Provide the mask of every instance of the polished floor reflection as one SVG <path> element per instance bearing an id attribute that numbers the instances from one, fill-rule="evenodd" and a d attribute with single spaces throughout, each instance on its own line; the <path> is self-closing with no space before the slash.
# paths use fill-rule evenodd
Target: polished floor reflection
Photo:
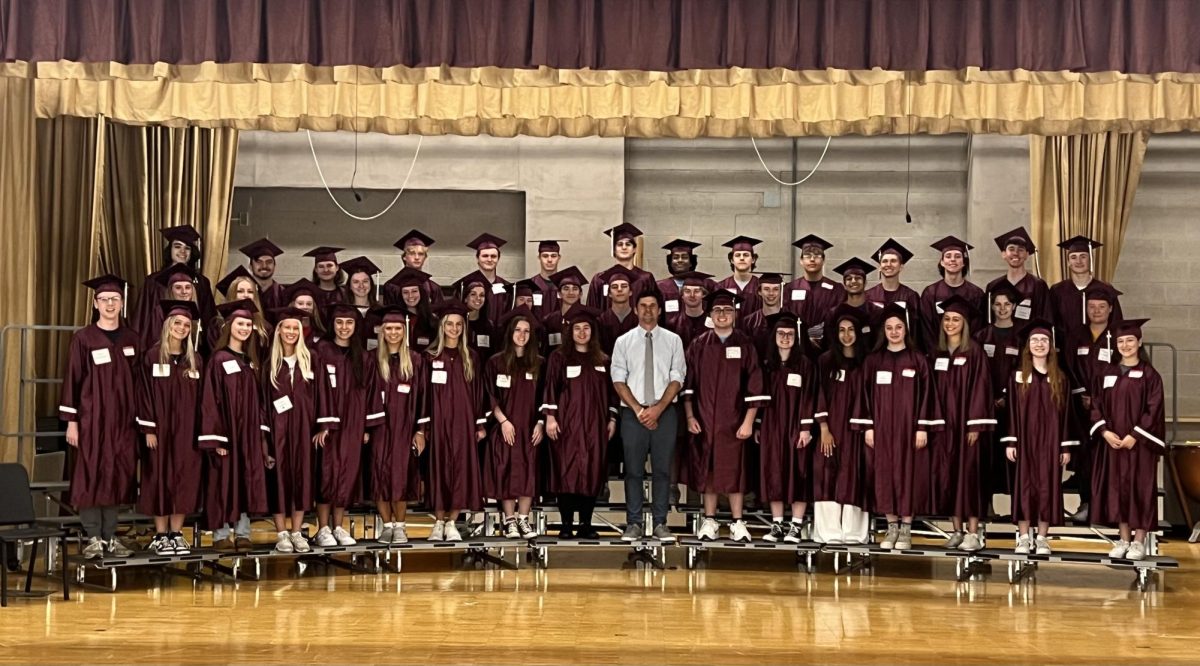
<path id="1" fill-rule="evenodd" d="M 667 571 L 648 569 L 618 551 L 557 553 L 549 569 L 502 570 L 443 553 L 406 556 L 403 574 L 364 575 L 316 566 L 299 575 L 286 561 L 271 561 L 261 582 L 198 582 L 175 576 L 124 576 L 117 594 L 82 589 L 67 603 L 58 598 L 13 601 L 0 615 L 0 662 L 41 663 L 370 662 L 545 664 L 576 663 L 1132 663 L 1196 663 L 1200 605 L 1200 546 L 1174 541 L 1163 546 L 1164 554 L 1179 558 L 1183 570 L 1155 577 L 1147 592 L 1135 591 L 1132 572 L 1098 567 L 1043 565 L 1032 580 L 1010 586 L 1001 563 L 979 580 L 957 583 L 952 562 L 902 558 L 881 559 L 873 569 L 835 576 L 828 554 L 818 558 L 818 574 L 803 574 L 786 554 L 714 552 L 699 570 L 686 570 L 682 552 L 670 551 Z"/>

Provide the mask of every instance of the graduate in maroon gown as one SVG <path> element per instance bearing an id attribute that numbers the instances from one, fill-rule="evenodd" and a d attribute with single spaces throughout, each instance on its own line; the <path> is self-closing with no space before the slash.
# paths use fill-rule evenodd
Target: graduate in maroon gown
<path id="1" fill-rule="evenodd" d="M 828 321 L 827 329 L 832 346 L 819 357 L 816 369 L 818 388 L 815 418 L 820 427 L 819 447 L 813 452 L 814 540 L 821 543 L 837 543 L 857 544 L 868 543 L 870 518 L 866 510 L 872 479 L 868 465 L 868 452 L 864 440 L 864 430 L 869 427 L 867 386 L 863 370 L 868 348 L 863 313 L 857 308 L 844 304 L 834 310 Z"/>
<path id="2" fill-rule="evenodd" d="M 1104 245 L 1080 234 L 1058 244 L 1067 255 L 1068 277 L 1050 287 L 1049 296 L 1052 319 L 1058 335 L 1061 340 L 1073 330 L 1088 323 L 1085 294 L 1090 289 L 1101 286 L 1110 287 L 1113 286 L 1095 277 L 1093 271 L 1094 253 Z M 1119 300 L 1113 302 L 1113 321 L 1121 321 L 1123 318 Z"/>
<path id="3" fill-rule="evenodd" d="M 454 524 L 458 514 L 465 510 L 479 510 L 483 509 L 481 472 L 477 443 L 486 437 L 485 425 L 489 414 L 483 408 L 482 382 L 484 368 L 477 354 L 465 344 L 467 305 L 455 299 L 443 301 L 436 310 L 440 323 L 437 339 L 427 352 L 429 379 L 429 410 L 430 462 L 427 486 L 428 502 L 434 513 L 436 521 L 429 537 L 430 541 L 461 541 L 461 535 Z"/>
<path id="4" fill-rule="evenodd" d="M 423 287 L 429 280 L 428 274 L 406 266 L 384 284 L 385 306 L 398 306 L 405 317 L 406 343 L 409 348 L 418 353 L 423 352 L 436 337 L 437 320 L 432 311 L 432 306 Z"/>
<path id="5" fill-rule="evenodd" d="M 365 319 L 368 312 L 380 304 L 379 293 L 376 280 L 382 270 L 366 256 L 360 256 L 341 263 L 341 267 L 346 276 L 341 302 L 354 306 L 361 317 Z M 364 326 L 359 332 L 360 337 L 365 335 L 374 340 L 373 331 L 366 331 Z"/>
<path id="6" fill-rule="evenodd" d="M 940 253 L 938 268 L 941 279 L 927 286 L 921 293 L 919 311 L 922 328 L 919 342 L 923 348 L 932 354 L 937 347 L 940 334 L 938 328 L 943 308 L 941 304 L 952 296 L 959 296 L 968 303 L 967 324 L 972 334 L 981 330 L 986 319 L 987 298 L 983 289 L 966 279 L 970 272 L 970 252 L 973 246 L 953 236 L 946 236 L 930 246 Z"/>
<path id="7" fill-rule="evenodd" d="M 365 447 L 370 458 L 369 416 L 382 421 L 382 396 L 373 390 L 373 361 L 366 351 L 360 331 L 365 324 L 356 307 L 337 303 L 329 308 L 327 319 L 331 321 L 333 335 L 319 344 L 316 351 L 314 365 L 318 380 L 316 390 L 317 424 L 320 430 L 314 440 L 319 449 L 320 477 L 317 506 L 319 529 L 316 542 L 318 546 L 352 545 L 356 542 L 343 525 L 346 510 L 360 495 L 361 462 Z"/>
<path id="8" fill-rule="evenodd" d="M 431 305 L 440 303 L 444 297 L 442 289 L 429 275 L 424 269 L 428 258 L 429 248 L 436 242 L 432 238 L 416 229 L 412 229 L 392 245 L 402 251 L 402 261 L 405 268 L 420 272 L 425 275 L 420 285 L 425 294 L 426 299 Z M 384 295 L 383 299 L 384 305 L 392 305 L 400 303 L 401 299 L 396 287 L 389 285 L 385 285 L 383 291 Z"/>
<path id="9" fill-rule="evenodd" d="M 1015 288 L 1021 297 L 1014 311 L 1014 318 L 1019 328 L 1034 319 L 1051 317 L 1049 289 L 1044 280 L 1028 272 L 1026 265 L 1030 255 L 1036 255 L 1036 246 L 1026 230 L 1021 226 L 994 238 L 995 242 L 1007 267 L 1006 273 L 988 283 L 986 290 L 989 294 L 999 285 L 1006 282 Z"/>
<path id="10" fill-rule="evenodd" d="M 872 346 L 869 341 L 875 338 L 874 318 L 879 314 L 879 308 L 866 300 L 866 288 L 867 276 L 875 269 L 872 264 L 858 257 L 852 257 L 838 266 L 833 270 L 842 276 L 842 283 L 845 300 L 833 309 L 825 321 L 825 327 L 831 331 L 830 337 L 814 341 L 813 349 L 816 353 L 834 347 L 838 341 L 832 336 L 835 324 L 832 320 L 844 305 L 858 312 L 861 320 L 860 333 L 867 336 L 866 342 L 868 349 Z"/>
<path id="11" fill-rule="evenodd" d="M 719 494 L 728 495 L 733 521 L 730 527 L 730 538 L 735 541 L 749 541 L 751 537 L 743 519 L 743 500 L 750 478 L 745 443 L 753 433 L 758 408 L 770 400 L 763 387 L 761 368 L 753 341 L 735 328 L 739 296 L 726 290 L 716 290 L 708 296 L 705 303 L 714 328 L 696 338 L 686 350 L 687 377 L 683 394 L 688 427 L 693 440 L 689 454 L 689 485 L 703 494 L 704 518 L 697 532 L 699 538 L 710 541 L 719 538 L 719 525 L 715 519 Z"/>
<path id="12" fill-rule="evenodd" d="M 84 286 L 93 290 L 93 323 L 78 330 L 72 337 L 61 391 L 59 417 L 67 423 L 66 439 L 72 450 L 69 501 L 79 512 L 87 543 L 83 557 L 90 559 L 106 555 L 129 556 L 130 550 L 115 539 L 119 505 L 132 503 L 136 494 L 137 444 L 136 417 L 137 403 L 136 384 L 139 372 L 139 343 L 137 334 L 121 322 L 126 282 L 117 276 L 106 275 L 83 282 Z"/>
<path id="13" fill-rule="evenodd" d="M 512 301 L 508 307 L 510 311 L 519 307 L 524 307 L 532 312 L 533 306 L 534 296 L 540 293 L 537 283 L 530 279 L 524 279 L 516 282 L 511 289 Z M 503 347 L 503 344 L 497 343 L 497 352 Z M 500 331 L 501 327 L 497 325 L 495 330 Z"/>
<path id="14" fill-rule="evenodd" d="M 1014 553 L 1048 555 L 1052 553 L 1048 540 L 1049 527 L 1063 523 L 1062 470 L 1070 461 L 1072 448 L 1078 446 L 1079 441 L 1070 439 L 1068 378 L 1059 365 L 1053 341 L 1053 326 L 1047 319 L 1034 319 L 1022 331 L 1025 342 L 1018 367 L 1013 371 L 1007 392 L 1010 400 L 1008 432 L 1003 439 L 1008 459 L 1017 464 L 1012 497 L 1012 515 L 1019 533 Z M 1037 523 L 1037 539 L 1031 538 L 1030 523 Z"/>
<path id="15" fill-rule="evenodd" d="M 323 308 L 320 304 L 319 290 L 315 284 L 307 279 L 302 278 L 289 286 L 285 292 L 284 299 L 288 307 L 295 308 L 305 312 L 307 316 L 303 321 L 303 333 L 307 346 L 313 350 L 325 336 L 327 331 L 322 315 Z"/>
<path id="16" fill-rule="evenodd" d="M 509 312 L 501 322 L 504 338 L 503 350 L 487 362 L 484 375 L 487 397 L 496 425 L 488 438 L 483 460 L 483 489 L 486 496 L 500 501 L 504 514 L 503 535 L 508 538 L 532 539 L 538 535 L 529 520 L 534 495 L 537 491 L 538 446 L 543 442 L 544 420 L 538 410 L 542 396 L 542 359 L 537 350 L 535 327 L 536 318 L 530 309 L 521 306 Z"/>
<path id="17" fill-rule="evenodd" d="M 346 276 L 335 254 L 341 251 L 345 248 L 320 246 L 302 255 L 312 258 L 314 262 L 311 281 L 316 287 L 314 295 L 318 309 L 323 310 L 330 304 L 344 301 L 343 286 L 346 280 Z"/>
<path id="18" fill-rule="evenodd" d="M 529 242 L 538 244 L 537 255 L 539 266 L 539 273 L 529 279 L 533 284 L 534 290 L 531 309 L 538 323 L 552 312 L 557 312 L 559 307 L 558 298 L 558 286 L 552 281 L 552 276 L 559 271 L 558 267 L 561 259 L 561 243 L 568 242 L 564 240 L 542 240 Z"/>
<path id="19" fill-rule="evenodd" d="M 570 334 L 564 332 L 566 313 L 582 300 L 583 289 L 587 281 L 582 272 L 576 266 L 572 266 L 557 272 L 551 276 L 551 281 L 557 286 L 558 292 L 557 306 L 555 310 L 546 313 L 542 319 L 539 334 L 541 345 L 547 356 L 565 342 L 569 342 Z"/>
<path id="20" fill-rule="evenodd" d="M 1110 557 L 1140 560 L 1147 556 L 1146 533 L 1157 528 L 1158 518 L 1156 496 L 1158 462 L 1166 450 L 1163 380 L 1142 350 L 1142 329 L 1149 319 L 1124 320 L 1116 329 L 1116 345 L 1121 360 L 1095 379 L 1091 404 L 1091 435 L 1099 438 L 1092 480 L 1092 522 L 1120 528 L 1119 539 L 1109 553 Z"/>
<path id="21" fill-rule="evenodd" d="M 976 305 L 957 293 L 940 302 L 941 314 L 931 313 L 939 322 L 939 336 L 932 355 L 934 395 L 946 424 L 932 435 L 930 446 L 932 459 L 932 514 L 952 516 L 953 530 L 944 547 L 972 552 L 984 547 L 978 531 L 980 516 L 986 516 L 985 486 L 980 474 L 983 449 L 987 442 L 983 435 L 995 427 L 987 358 L 980 345 L 971 339 L 970 319 L 976 311 Z M 967 518 L 967 532 L 963 532 L 963 518 Z"/>
<path id="22" fill-rule="evenodd" d="M 987 441 L 981 451 L 980 477 L 983 481 L 985 498 L 991 501 L 996 494 L 1009 495 L 1012 491 L 1015 468 L 1005 455 L 1002 439 L 1007 432 L 1009 403 L 1007 391 L 1014 367 L 1020 362 L 1021 342 L 1018 329 L 1014 326 L 1013 313 L 1021 297 L 1014 287 L 1008 284 L 1003 284 L 988 295 L 990 302 L 990 323 L 975 334 L 975 340 L 983 350 L 988 362 L 991 395 L 996 425 L 991 432 L 986 434 Z"/>
<path id="23" fill-rule="evenodd" d="M 638 325 L 638 317 L 633 311 L 631 303 L 632 297 L 631 288 L 636 279 L 630 272 L 620 266 L 614 266 L 604 273 L 604 284 L 608 291 L 608 306 L 599 317 L 600 346 L 605 355 L 611 357 L 616 340 L 622 335 Z"/>
<path id="24" fill-rule="evenodd" d="M 274 334 L 269 360 L 264 367 L 263 400 L 269 430 L 270 456 L 267 474 L 268 500 L 277 532 L 276 550 L 283 553 L 308 552 L 312 549 L 301 529 L 305 513 L 313 507 L 318 496 L 315 481 L 313 444 L 317 444 L 317 361 L 315 353 L 304 341 L 302 321 L 306 312 L 293 308 L 283 308 L 270 313 L 274 322 Z M 287 520 L 291 518 L 291 532 L 287 528 Z"/>
<path id="25" fill-rule="evenodd" d="M 268 311 L 287 305 L 283 300 L 286 287 L 274 279 L 277 266 L 277 257 L 283 254 L 283 250 L 267 238 L 262 238 L 240 248 L 239 251 L 249 259 L 249 273 L 252 277 L 257 291 L 260 305 Z M 224 294 L 226 290 L 218 288 L 219 293 Z"/>
<path id="26" fill-rule="evenodd" d="M 506 240 L 484 232 L 466 245 L 475 250 L 477 270 L 471 274 L 459 280 L 458 284 L 460 288 L 455 290 L 459 298 L 465 300 L 461 287 L 467 279 L 482 276 L 487 306 L 486 311 L 489 324 L 494 328 L 510 307 L 512 283 L 500 277 L 497 272 L 501 253 L 500 248 L 506 244 Z"/>
<path id="27" fill-rule="evenodd" d="M 930 510 L 931 501 L 931 454 L 928 447 L 930 432 L 941 430 L 944 423 L 934 396 L 929 365 L 925 356 L 914 345 L 908 310 L 893 303 L 882 311 L 878 320 L 882 327 L 882 334 L 874 352 L 865 360 L 864 371 L 868 389 L 871 426 L 865 433 L 865 442 L 872 452 L 874 511 L 887 515 L 887 533 L 880 544 L 882 548 L 903 550 L 911 548 L 911 526 L 914 515 Z"/>
<path id="28" fill-rule="evenodd" d="M 599 313 L 589 306 L 576 305 L 564 315 L 569 339 L 548 357 L 541 411 L 545 415 L 550 463 L 546 487 L 548 491 L 557 495 L 562 523 L 559 538 L 595 538 L 599 536 L 592 526 L 592 516 L 597 496 L 607 482 L 607 443 L 615 435 L 617 416 L 617 397 L 609 376 L 610 360 L 600 349 L 597 331 Z M 576 531 L 575 513 L 580 520 Z"/>
<path id="29" fill-rule="evenodd" d="M 800 348 L 801 331 L 796 316 L 788 311 L 772 314 L 768 323 L 770 340 L 763 357 L 763 384 L 770 399 L 759 410 L 759 424 L 756 438 L 760 446 L 759 463 L 759 500 L 768 502 L 772 516 L 770 532 L 763 538 L 769 541 L 800 542 L 802 525 L 811 496 L 810 461 L 813 454 L 811 444 L 816 400 L 815 368 Z M 783 521 L 785 504 L 790 504 L 791 522 L 786 528 Z"/>
<path id="30" fill-rule="evenodd" d="M 200 244 L 200 235 L 192 225 L 180 225 L 159 230 L 165 242 L 160 265 L 160 272 L 181 264 L 190 268 L 195 279 L 194 284 L 194 298 L 199 307 L 202 321 L 210 321 L 216 314 L 212 285 L 201 269 L 202 259 Z M 147 334 L 138 326 L 146 327 L 146 323 L 158 316 L 160 300 L 171 297 L 157 280 L 158 271 L 146 276 L 135 308 L 131 310 L 130 323 L 141 335 L 150 335 L 152 343 L 156 338 L 157 329 Z"/>
<path id="31" fill-rule="evenodd" d="M 920 325 L 919 308 L 920 297 L 917 292 L 900 281 L 900 276 L 905 266 L 912 257 L 912 252 L 893 239 L 889 237 L 872 256 L 879 267 L 880 282 L 865 291 L 865 298 L 876 309 L 875 320 L 881 324 L 879 317 L 886 306 L 894 303 L 908 311 L 908 319 L 912 328 L 910 336 L 916 341 Z"/>
<path id="32" fill-rule="evenodd" d="M 500 342 L 495 330 L 494 318 L 490 315 L 495 301 L 488 294 L 489 284 L 485 276 L 477 271 L 461 279 L 455 286 L 454 291 L 468 309 L 466 320 L 466 339 L 468 347 L 478 355 L 483 363 L 497 351 Z M 507 300 L 504 305 L 498 307 L 503 311 L 507 311 Z"/>
<path id="33" fill-rule="evenodd" d="M 716 285 L 711 279 L 711 274 L 694 271 L 683 275 L 683 280 L 680 296 L 681 307 L 679 311 L 667 314 L 665 327 L 680 336 L 685 351 L 692 341 L 709 330 L 709 321 L 704 303 L 706 297 L 716 289 Z M 681 431 L 686 432 L 685 426 Z"/>
<path id="34" fill-rule="evenodd" d="M 196 273 L 185 264 L 177 264 L 153 274 L 147 288 L 152 282 L 157 292 L 162 295 L 160 300 L 175 300 L 196 302 Z M 145 350 L 159 341 L 165 316 L 160 306 L 139 313 L 139 320 L 133 323 L 133 327 L 139 334 L 140 347 Z"/>
<path id="35" fill-rule="evenodd" d="M 258 350 L 258 358 L 267 358 L 273 334 L 273 330 L 265 318 L 260 294 L 253 278 L 244 266 L 238 266 L 224 277 L 215 285 L 218 296 L 223 303 L 241 300 L 251 300 L 254 304 L 253 326 L 254 330 L 252 338 Z M 215 350 L 224 325 L 224 318 L 218 313 L 207 325 L 203 333 L 207 351 L 206 358 Z"/>
<path id="36" fill-rule="evenodd" d="M 783 287 L 783 299 L 787 310 L 797 315 L 799 320 L 806 327 L 805 338 L 818 344 L 814 347 L 806 343 L 806 348 L 825 349 L 832 343 L 824 338 L 825 324 L 834 311 L 845 299 L 846 295 L 843 286 L 824 276 L 826 251 L 832 247 L 832 243 L 816 235 L 809 234 L 793 242 L 792 246 L 800 250 L 800 261 L 804 274 Z M 866 271 L 872 270 L 868 263 Z"/>
<path id="37" fill-rule="evenodd" d="M 754 247 L 762 240 L 746 236 L 738 236 L 722 244 L 729 249 L 727 259 L 733 274 L 717 283 L 717 287 L 736 294 L 742 299 L 738 311 L 738 319 L 746 317 L 760 309 L 761 305 L 759 294 L 759 278 L 751 272 L 757 268 L 758 255 Z"/>
<path id="38" fill-rule="evenodd" d="M 621 266 L 632 275 L 631 293 L 639 293 L 647 286 L 655 282 L 653 274 L 640 268 L 635 265 L 638 238 L 643 232 L 637 227 L 628 223 L 623 223 L 604 231 L 612 239 L 612 255 L 616 261 L 613 267 Z M 589 284 L 586 300 L 588 306 L 600 312 L 607 310 L 609 305 L 606 277 L 609 268 L 595 274 Z"/>
<path id="39" fill-rule="evenodd" d="M 394 305 L 378 309 L 375 314 L 381 322 L 375 363 L 371 364 L 373 386 L 372 393 L 382 399 L 382 413 L 375 411 L 366 415 L 371 444 L 371 492 L 384 525 L 377 538 L 380 543 L 398 544 L 407 542 L 406 519 L 408 502 L 419 499 L 419 457 L 426 448 L 426 427 L 430 420 L 426 399 L 428 374 L 423 355 L 409 348 L 405 329 L 407 317 L 403 307 Z"/>
<path id="40" fill-rule="evenodd" d="M 758 275 L 760 308 L 755 312 L 738 318 L 738 328 L 751 337 L 755 343 L 761 359 L 765 356 L 767 349 L 772 343 L 770 335 L 769 318 L 782 311 L 782 299 L 783 277 L 780 273 L 765 272 Z M 807 345 L 807 335 L 803 335 L 796 343 L 796 349 L 802 353 L 808 354 Z"/>
<path id="41" fill-rule="evenodd" d="M 219 549 L 250 548 L 248 531 L 234 543 L 227 539 L 227 525 L 237 522 L 243 514 L 265 514 L 268 510 L 265 470 L 270 453 L 267 442 L 269 427 L 259 377 L 261 364 L 256 347 L 253 343 L 255 304 L 248 299 L 221 304 L 218 309 L 225 322 L 215 350 L 205 367 L 200 409 L 200 425 L 197 440 L 200 449 L 209 453 L 206 472 L 205 513 L 209 529 L 220 530 L 215 546 Z"/>
<path id="42" fill-rule="evenodd" d="M 695 271 L 699 261 L 694 250 L 702 244 L 688 240 L 676 238 L 661 247 L 667 251 L 666 263 L 669 277 L 657 280 L 656 285 L 664 300 L 663 314 L 669 316 L 680 311 L 681 307 L 680 297 L 685 274 Z"/>
<path id="43" fill-rule="evenodd" d="M 190 544 L 183 538 L 182 529 L 186 516 L 200 509 L 203 455 L 195 448 L 197 420 L 203 359 L 192 343 L 193 318 L 200 317 L 195 302 L 163 300 L 161 304 L 165 320 L 159 340 L 143 354 L 138 391 L 137 424 L 147 443 L 142 455 L 141 484 L 137 507 L 139 512 L 154 517 L 155 536 L 148 548 L 162 555 L 181 555 L 190 553 Z"/>

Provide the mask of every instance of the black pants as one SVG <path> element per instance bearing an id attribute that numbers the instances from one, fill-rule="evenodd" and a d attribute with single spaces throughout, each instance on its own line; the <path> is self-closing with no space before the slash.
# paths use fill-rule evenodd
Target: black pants
<path id="1" fill-rule="evenodd" d="M 85 536 L 89 538 L 97 537 L 105 541 L 111 541 L 115 535 L 118 523 L 119 506 L 109 506 L 105 507 L 93 507 L 80 510 L 80 519 Z"/>
<path id="2" fill-rule="evenodd" d="M 563 532 L 572 532 L 575 528 L 574 516 L 577 512 L 579 516 L 579 531 L 591 530 L 592 518 L 596 501 L 595 497 L 568 493 L 560 493 L 558 497 L 559 510 L 561 515 Z"/>

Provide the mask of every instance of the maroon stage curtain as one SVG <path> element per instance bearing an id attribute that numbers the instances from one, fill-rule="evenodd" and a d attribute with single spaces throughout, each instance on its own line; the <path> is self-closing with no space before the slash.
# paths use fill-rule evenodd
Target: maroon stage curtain
<path id="1" fill-rule="evenodd" d="M 52 61 L 197 64 L 205 61 L 423 67 L 432 66 L 672 71 L 694 69 L 763 68 L 927 71 L 961 69 L 1147 73 L 1200 71 L 1200 2 L 1189 0 L 85 0 L 0 0 L 0 61 Z"/>

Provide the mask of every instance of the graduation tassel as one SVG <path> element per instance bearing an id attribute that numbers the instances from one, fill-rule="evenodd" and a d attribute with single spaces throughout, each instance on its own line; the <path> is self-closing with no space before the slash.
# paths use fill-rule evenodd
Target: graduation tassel
<path id="1" fill-rule="evenodd" d="M 123 287 L 122 309 L 121 313 L 123 318 L 127 316 L 128 286 L 127 282 Z"/>
<path id="2" fill-rule="evenodd" d="M 381 280 L 381 273 L 377 272 L 374 277 L 375 279 L 375 296 L 377 301 L 381 300 L 381 289 L 382 285 Z"/>

